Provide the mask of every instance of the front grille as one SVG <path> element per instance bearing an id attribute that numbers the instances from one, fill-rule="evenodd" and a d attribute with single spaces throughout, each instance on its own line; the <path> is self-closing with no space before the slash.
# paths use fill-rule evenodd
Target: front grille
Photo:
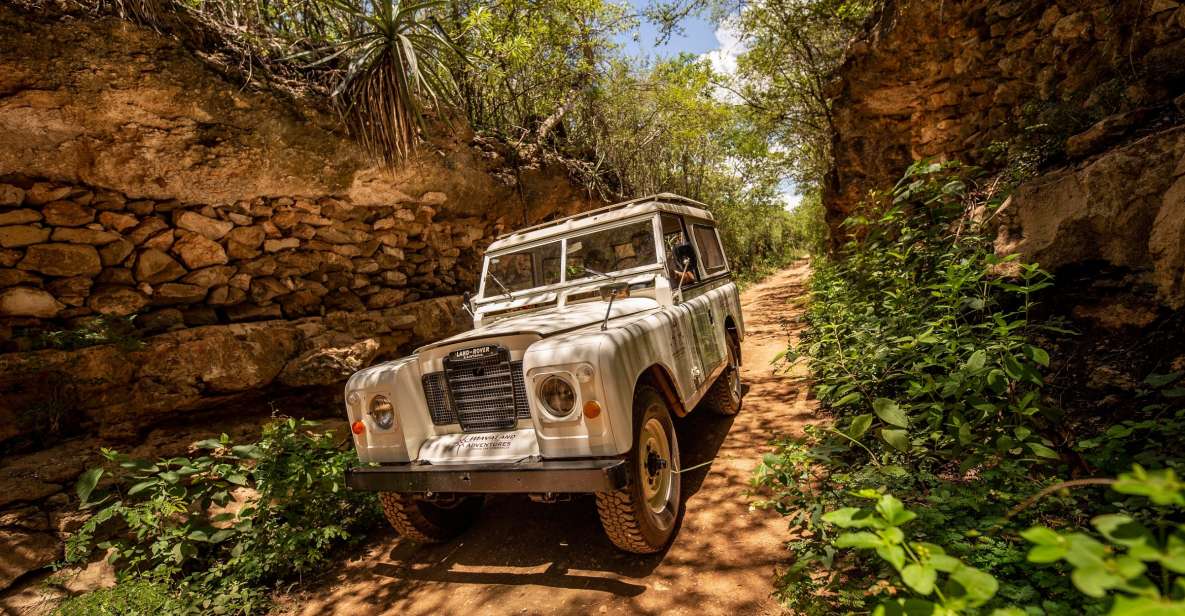
<path id="1" fill-rule="evenodd" d="M 513 429 L 518 420 L 530 417 L 524 376 L 521 361 L 510 362 L 508 350 L 494 346 L 493 351 L 473 358 L 455 353 L 445 360 L 445 371 L 423 375 L 422 385 L 434 425 L 446 425 L 459 423 L 464 432 L 481 432 Z"/>

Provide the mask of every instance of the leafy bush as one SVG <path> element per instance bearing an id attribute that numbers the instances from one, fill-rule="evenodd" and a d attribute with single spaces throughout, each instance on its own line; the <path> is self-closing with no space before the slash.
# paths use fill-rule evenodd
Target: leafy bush
<path id="1" fill-rule="evenodd" d="M 1150 510 L 1142 501 L 1065 489 L 1082 485 L 1112 484 L 1120 494 L 1139 494 L 1122 486 L 1155 485 L 1163 492 L 1181 463 L 1185 395 L 1179 374 L 1151 374 L 1138 394 L 1147 402 L 1138 410 L 1067 423 L 1056 403 L 1043 393 L 1051 355 L 1036 341 L 1069 331 L 1031 318 L 1040 291 L 1052 282 L 1037 266 L 995 256 L 980 220 L 989 220 L 1005 195 L 977 187 L 978 173 L 958 165 L 922 162 L 914 165 L 890 195 L 874 195 L 867 210 L 843 223 L 850 240 L 832 260 L 816 260 L 806 334 L 786 356 L 807 361 L 816 379 L 816 394 L 833 416 L 826 424 L 808 427 L 805 439 L 781 441 L 757 469 L 752 485 L 764 493 L 756 505 L 777 510 L 791 522 L 793 565 L 782 572 L 777 595 L 799 613 L 1065 615 L 1115 613 L 1185 613 L 1185 608 L 1161 601 L 1181 599 L 1174 572 L 1181 511 Z M 1140 544 L 1145 561 L 1113 540 L 1122 526 L 1124 541 L 1143 535 L 1140 524 L 1157 540 Z M 1131 473 L 1119 479 L 1061 480 L 1071 462 L 1079 472 Z M 1136 464 L 1168 468 L 1146 474 Z M 1094 527 L 1103 538 L 1078 529 Z"/>
<path id="2" fill-rule="evenodd" d="M 289 419 L 267 425 L 258 444 L 235 445 L 225 436 L 196 443 L 203 455 L 150 461 L 133 459 L 108 449 L 103 454 L 114 468 L 112 489 L 98 495 L 97 487 L 108 471 L 102 467 L 90 470 L 79 480 L 78 493 L 84 507 L 97 511 L 67 543 L 67 562 L 85 562 L 96 549 L 106 550 L 126 580 L 168 580 L 182 605 L 220 613 L 254 613 L 267 606 L 266 591 L 276 583 L 314 570 L 328 559 L 332 549 L 379 519 L 374 495 L 344 489 L 344 470 L 358 461 L 352 448 L 342 451 L 333 434 L 312 432 L 313 422 Z"/>
<path id="3" fill-rule="evenodd" d="M 961 460 L 968 469 L 989 456 L 1055 458 L 1050 441 L 1039 434 L 1044 420 L 1056 415 L 1040 401 L 1041 369 L 1049 364 L 1048 352 L 1028 342 L 1033 294 L 1050 284 L 1050 276 L 1036 267 L 993 255 L 988 239 L 967 213 L 981 202 L 989 214 L 1003 198 L 998 194 L 976 194 L 970 187 L 976 172 L 956 165 L 922 162 L 912 167 L 879 211 L 847 219 L 843 228 L 854 237 L 840 259 L 820 262 L 812 279 L 809 319 L 811 328 L 797 352 L 809 357 L 819 399 L 846 420 L 840 434 L 859 443 L 880 463 L 899 453 L 908 458 L 929 457 L 937 461 Z M 1003 278 L 996 273 L 1005 267 L 1017 270 L 1017 279 Z"/>

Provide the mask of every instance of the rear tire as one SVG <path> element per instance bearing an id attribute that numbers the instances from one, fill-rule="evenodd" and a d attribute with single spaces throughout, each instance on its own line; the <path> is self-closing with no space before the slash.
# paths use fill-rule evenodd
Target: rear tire
<path id="1" fill-rule="evenodd" d="M 638 388 L 634 403 L 634 443 L 628 458 L 630 483 L 624 490 L 595 494 L 598 512 L 604 530 L 615 546 L 624 551 L 641 554 L 657 553 L 669 544 L 683 512 L 678 444 L 670 412 L 665 399 L 649 386 Z"/>
<path id="2" fill-rule="evenodd" d="M 742 385 L 740 375 L 740 355 L 739 346 L 732 335 L 727 335 L 728 365 L 723 373 L 717 378 L 703 399 L 704 407 L 715 413 L 726 416 L 734 416 L 740 411 L 742 403 Z"/>
<path id="3" fill-rule="evenodd" d="M 441 543 L 456 537 L 472 525 L 484 502 L 484 498 L 480 496 L 461 497 L 449 506 L 419 499 L 412 494 L 388 492 L 380 492 L 379 497 L 385 516 L 393 528 L 405 538 L 422 543 Z"/>

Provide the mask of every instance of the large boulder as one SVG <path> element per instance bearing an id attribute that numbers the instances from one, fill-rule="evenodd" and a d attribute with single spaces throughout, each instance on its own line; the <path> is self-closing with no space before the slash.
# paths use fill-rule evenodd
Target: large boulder
<path id="1" fill-rule="evenodd" d="M 55 299 L 53 295 L 43 290 L 24 287 L 13 287 L 0 291 L 0 316 L 50 318 L 55 317 L 66 306 Z"/>
<path id="2" fill-rule="evenodd" d="M 21 269 L 31 270 L 54 276 L 95 276 L 101 271 L 102 266 L 98 251 L 93 246 L 72 244 L 51 243 L 30 246 L 26 251 L 25 258 L 17 265 Z"/>
<path id="3" fill-rule="evenodd" d="M 380 350 L 380 343 L 371 337 L 347 346 L 311 349 L 287 364 L 279 376 L 279 381 L 285 385 L 294 386 L 332 385 L 342 382 L 357 371 L 370 365 Z"/>

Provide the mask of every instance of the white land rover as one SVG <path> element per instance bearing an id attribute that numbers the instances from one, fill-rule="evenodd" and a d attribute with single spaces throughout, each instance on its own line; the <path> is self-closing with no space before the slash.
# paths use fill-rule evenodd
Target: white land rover
<path id="1" fill-rule="evenodd" d="M 378 491 L 389 522 L 405 537 L 424 542 L 446 541 L 471 524 L 487 493 L 524 493 L 542 501 L 578 493 L 593 493 L 605 531 L 616 546 L 629 552 L 652 553 L 669 544 L 682 512 L 679 447 L 672 420 L 702 406 L 720 414 L 736 414 L 741 405 L 740 342 L 744 333 L 738 294 L 711 215 L 700 203 L 671 194 L 660 194 L 599 209 L 504 235 L 488 247 L 478 296 L 466 302 L 474 317 L 475 329 L 418 349 L 414 355 L 361 370 L 346 385 L 345 402 L 361 466 L 348 472 L 347 483 L 355 489 Z"/>

